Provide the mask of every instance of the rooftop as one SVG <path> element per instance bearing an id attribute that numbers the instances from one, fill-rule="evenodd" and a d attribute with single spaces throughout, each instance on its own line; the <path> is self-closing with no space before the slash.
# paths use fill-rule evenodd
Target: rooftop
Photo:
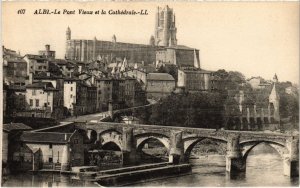
<path id="1" fill-rule="evenodd" d="M 56 90 L 53 86 L 51 82 L 42 82 L 38 81 L 40 82 L 33 83 L 26 86 L 26 88 L 39 88 L 47 90 Z"/>
<path id="2" fill-rule="evenodd" d="M 60 144 L 68 143 L 69 140 L 73 133 L 67 133 L 49 132 L 23 132 L 23 133 L 20 138 L 20 140 L 26 142 L 43 143 L 62 143 Z"/>
<path id="3" fill-rule="evenodd" d="M 148 73 L 147 76 L 147 80 L 151 80 L 164 81 L 172 81 L 176 80 L 172 77 L 173 76 L 167 73 Z"/>
<path id="4" fill-rule="evenodd" d="M 16 130 L 31 130 L 32 128 L 22 123 L 12 123 L 8 124 L 3 124 L 3 130 L 9 131 Z"/>

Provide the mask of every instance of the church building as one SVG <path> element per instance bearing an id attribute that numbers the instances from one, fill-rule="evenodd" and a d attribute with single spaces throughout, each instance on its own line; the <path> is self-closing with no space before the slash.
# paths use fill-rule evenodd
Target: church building
<path id="1" fill-rule="evenodd" d="M 154 36 L 151 36 L 149 44 L 138 44 L 117 42 L 117 38 L 114 34 L 111 41 L 98 40 L 95 36 L 93 40 L 77 39 L 73 39 L 71 30 L 68 26 L 66 33 L 66 53 L 65 55 L 67 59 L 88 62 L 104 58 L 109 63 L 115 62 L 117 58 L 127 59 L 129 64 L 142 63 L 145 65 L 152 64 L 159 62 L 166 64 L 174 64 L 178 66 L 193 67 L 194 65 L 194 57 L 195 51 L 197 56 L 199 56 L 199 50 L 181 45 L 177 45 L 177 39 L 176 35 L 177 31 L 175 19 L 175 15 L 172 9 L 167 6 L 157 8 L 155 30 Z M 199 62 L 199 57 L 196 58 Z"/>

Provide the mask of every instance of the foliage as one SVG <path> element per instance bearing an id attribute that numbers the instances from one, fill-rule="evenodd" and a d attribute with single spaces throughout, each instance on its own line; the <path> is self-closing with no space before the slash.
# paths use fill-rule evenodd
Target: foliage
<path id="1" fill-rule="evenodd" d="M 291 94 L 286 93 L 286 88 L 289 87 L 293 87 L 291 82 L 280 82 L 275 86 L 277 86 L 277 90 L 279 94 L 280 98 L 280 108 L 279 110 L 282 118 L 285 118 L 290 117 L 296 119 L 298 119 L 299 113 L 299 96 L 298 92 L 295 92 Z"/>
<path id="2" fill-rule="evenodd" d="M 162 125 L 173 126 L 199 127 L 204 128 L 219 128 L 222 124 L 223 100 L 220 94 L 216 93 L 186 93 L 182 94 L 174 94 L 162 100 L 158 103 L 152 107 L 152 111 L 151 115 L 149 119 L 149 123 Z"/>
<path id="3" fill-rule="evenodd" d="M 223 82 L 221 84 L 223 90 L 225 90 L 240 89 L 241 87 L 245 87 L 249 88 L 249 86 L 250 85 L 246 84 L 245 76 L 241 73 L 237 71 L 231 71 L 227 72 L 227 71 L 223 69 L 217 70 L 219 71 L 214 72 L 214 76 L 218 77 L 219 78 L 219 82 Z"/>

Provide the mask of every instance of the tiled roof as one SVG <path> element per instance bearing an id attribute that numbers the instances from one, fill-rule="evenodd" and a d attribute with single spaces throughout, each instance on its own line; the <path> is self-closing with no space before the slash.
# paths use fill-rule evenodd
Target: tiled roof
<path id="1" fill-rule="evenodd" d="M 18 130 L 31 130 L 32 128 L 22 123 L 12 123 L 8 124 L 3 124 L 3 129 L 7 131 Z"/>
<path id="2" fill-rule="evenodd" d="M 25 87 L 28 88 L 42 88 L 46 90 L 56 90 L 53 86 L 51 82 L 35 82 L 37 83 L 30 84 Z"/>
<path id="3" fill-rule="evenodd" d="M 9 84 L 8 89 L 16 91 L 26 91 L 26 86 L 14 85 L 10 85 Z"/>
<path id="4" fill-rule="evenodd" d="M 165 48 L 170 48 L 184 50 L 194 50 L 194 48 L 192 48 L 182 45 L 178 45 L 174 46 L 167 47 Z"/>
<path id="5" fill-rule="evenodd" d="M 196 69 L 179 69 L 182 71 L 187 73 L 192 72 L 207 73 L 208 74 L 213 72 L 214 71 L 210 71 L 202 69 L 198 69 L 194 68 Z"/>
<path id="6" fill-rule="evenodd" d="M 44 58 L 46 57 L 40 55 L 26 54 L 25 56 L 26 56 L 30 59 L 41 60 L 45 60 L 48 58 Z"/>
<path id="7" fill-rule="evenodd" d="M 22 59 L 16 58 L 9 58 L 4 60 L 8 61 L 6 62 L 10 62 L 21 63 L 26 63 L 26 61 Z"/>
<path id="8" fill-rule="evenodd" d="M 55 59 L 51 60 L 51 62 L 59 65 L 63 65 L 67 64 L 67 60 L 61 59 Z"/>
<path id="9" fill-rule="evenodd" d="M 151 80 L 164 81 L 174 81 L 174 77 L 173 79 L 172 75 L 165 73 L 149 73 L 147 76 L 147 80 Z"/>
<path id="10" fill-rule="evenodd" d="M 68 143 L 70 136 L 71 138 L 72 133 L 66 133 L 48 132 L 22 132 L 24 133 L 20 136 L 20 140 L 26 142 L 43 143 Z"/>

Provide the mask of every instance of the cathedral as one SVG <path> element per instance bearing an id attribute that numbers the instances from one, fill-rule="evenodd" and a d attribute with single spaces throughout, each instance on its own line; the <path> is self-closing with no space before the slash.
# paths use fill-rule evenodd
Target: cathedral
<path id="1" fill-rule="evenodd" d="M 181 45 L 177 45 L 177 40 L 176 35 L 177 31 L 175 19 L 175 15 L 172 9 L 167 6 L 162 8 L 158 6 L 156 14 L 155 31 L 154 36 L 150 37 L 149 44 L 138 44 L 118 42 L 116 36 L 113 34 L 111 41 L 98 40 L 95 36 L 93 40 L 77 39 L 72 39 L 72 33 L 70 28 L 68 26 L 66 33 L 66 53 L 65 55 L 66 59 L 89 62 L 99 59 L 106 59 L 109 63 L 114 62 L 118 59 L 122 59 L 126 58 L 129 64 L 142 63 L 145 65 L 152 64 L 159 62 L 166 64 L 173 64 L 182 67 L 194 67 L 196 58 L 198 68 L 200 68 L 199 54 L 199 50 Z"/>

